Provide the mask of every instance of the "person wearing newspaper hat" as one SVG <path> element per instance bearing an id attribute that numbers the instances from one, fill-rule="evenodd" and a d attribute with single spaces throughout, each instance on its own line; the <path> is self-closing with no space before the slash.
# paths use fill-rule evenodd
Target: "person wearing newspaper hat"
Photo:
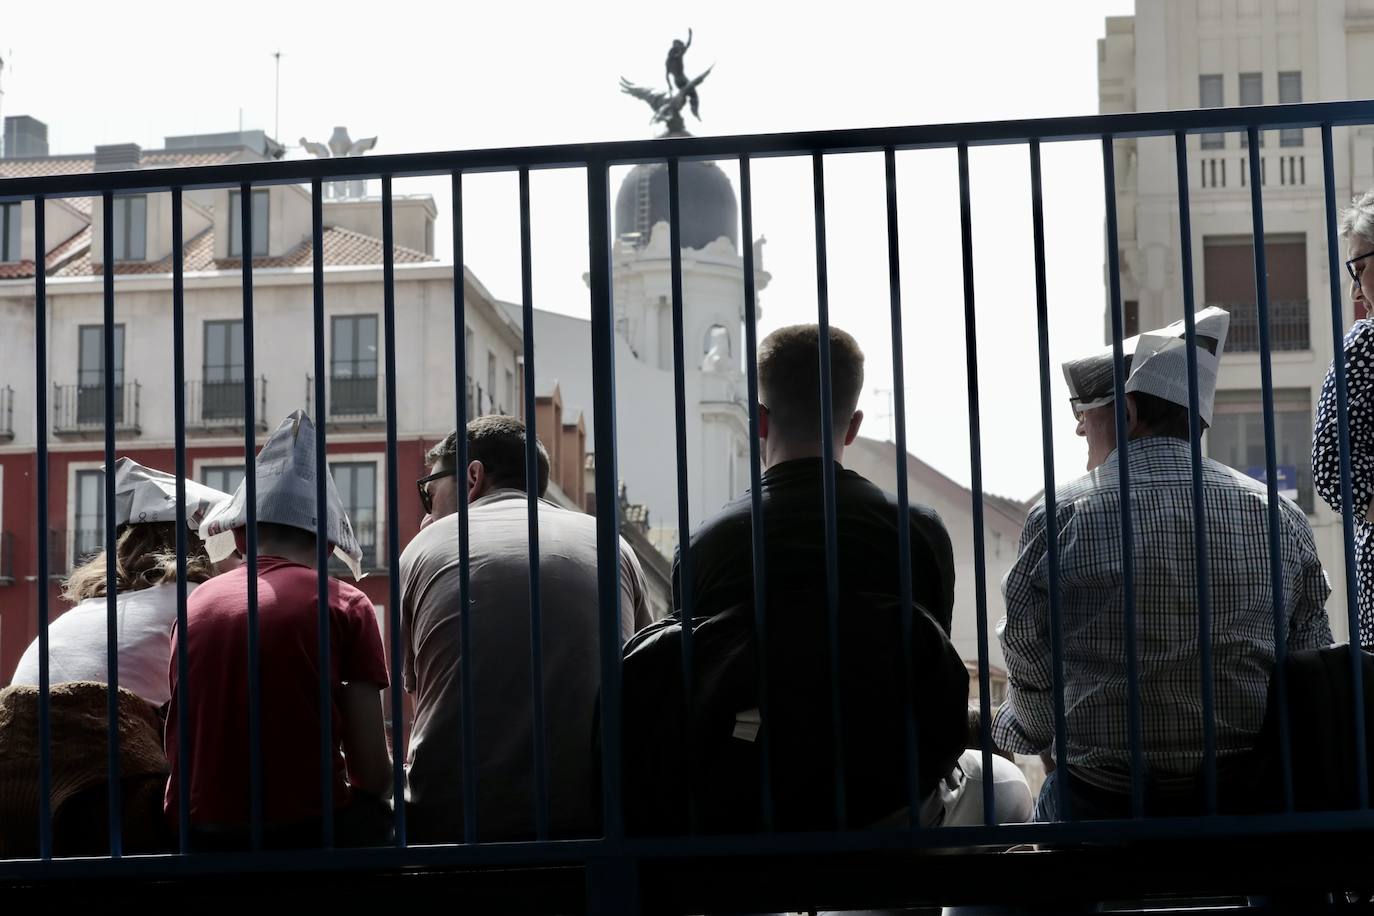
<path id="1" fill-rule="evenodd" d="M 1358 635 L 1361 644 L 1368 649 L 1374 641 L 1374 320 L 1370 320 L 1369 294 L 1374 288 L 1374 189 L 1357 196 L 1341 214 L 1340 231 L 1347 244 L 1345 267 L 1351 279 L 1350 288 L 1354 321 L 1345 336 L 1341 352 L 1348 395 L 1344 417 L 1349 429 L 1351 506 L 1358 588 Z M 1343 513 L 1340 432 L 1334 359 L 1326 374 L 1320 394 L 1312 439 L 1311 455 L 1314 489 L 1337 514 Z"/>
<path id="2" fill-rule="evenodd" d="M 1133 778 L 1143 781 L 1147 815 L 1202 814 L 1203 721 L 1198 670 L 1198 574 L 1194 544 L 1187 335 L 1182 321 L 1124 342 L 1126 444 L 1115 441 L 1112 349 L 1063 364 L 1074 409 L 1089 443 L 1091 471 L 1056 491 L 1057 532 L 1047 532 L 1044 500 L 1031 509 L 1022 534 L 1019 556 L 1002 583 L 1007 615 L 997 628 L 1008 667 L 1010 693 L 993 721 L 993 738 L 1003 750 L 1050 755 L 1055 741 L 1047 546 L 1048 536 L 1057 538 L 1063 647 L 1067 774 L 1057 769 L 1047 777 L 1036 808 L 1037 820 L 1060 819 L 1058 784 L 1063 780 L 1074 819 L 1130 817 Z M 1264 484 L 1209 458 L 1202 458 L 1202 485 L 1209 563 L 1219 801 L 1223 811 L 1242 812 L 1260 802 L 1246 793 L 1248 759 L 1263 720 L 1275 654 L 1272 590 L 1268 575 L 1256 575 L 1268 565 L 1268 491 Z M 1282 589 L 1290 650 L 1330 646 L 1332 637 L 1324 604 L 1329 591 L 1305 512 L 1280 495 Z M 1129 468 L 1143 773 L 1133 773 L 1127 723 L 1130 719 L 1123 599 L 1119 463 L 1124 452 Z M 1216 307 L 1196 315 L 1198 426 L 1209 425 L 1229 315 Z"/>
<path id="3" fill-rule="evenodd" d="M 168 766 L 162 747 L 162 711 L 169 699 L 170 638 L 178 615 L 177 478 L 123 456 L 114 464 L 114 544 L 81 559 L 64 583 L 63 598 L 76 604 L 49 623 L 47 700 L 51 725 L 52 842 L 55 855 L 106 855 L 109 839 L 103 816 L 108 804 L 106 716 L 110 698 L 108 658 L 110 616 L 115 617 L 117 706 L 123 849 L 128 853 L 167 852 L 175 845 L 162 816 L 161 796 Z M 24 652 L 10 684 L 0 696 L 0 856 L 37 856 L 38 741 L 33 729 L 40 701 L 40 649 L 36 639 Z M 228 496 L 218 490 L 187 480 L 183 482 L 187 549 L 184 572 L 188 592 L 217 572 L 195 530 L 206 515 Z M 115 581 L 114 596 L 106 595 L 111 571 Z"/>
<path id="4" fill-rule="evenodd" d="M 172 696 L 165 746 L 173 768 L 164 794 L 167 822 L 178 823 L 178 704 L 185 702 L 191 758 L 189 799 L 193 849 L 246 849 L 250 838 L 249 694 L 248 615 L 250 589 L 256 586 L 261 701 L 262 807 L 266 846 L 277 848 L 318 845 L 321 839 L 320 721 L 324 714 L 332 719 L 335 842 L 340 846 L 386 843 L 390 832 L 390 767 L 379 695 L 389 684 L 376 608 L 358 587 L 330 578 L 326 587 L 329 614 L 331 709 L 320 709 L 320 690 L 315 431 L 311 418 L 296 410 L 280 424 L 256 457 L 256 582 L 250 581 L 247 564 L 199 588 L 188 605 L 185 637 L 188 684 L 178 683 L 175 643 L 171 668 Z M 199 529 L 213 558 L 246 546 L 247 514 L 246 479 L 231 497 L 203 520 Z M 361 550 L 328 471 L 323 525 L 330 545 L 358 577 Z"/>
<path id="5" fill-rule="evenodd" d="M 177 618 L 177 481 L 175 477 L 122 456 L 115 464 L 116 588 L 119 687 L 131 690 L 154 707 L 162 707 L 170 698 L 168 681 L 169 637 Z M 49 624 L 49 682 L 107 681 L 107 550 L 101 549 L 78 564 L 64 583 L 63 597 L 76 605 Z M 188 479 L 185 486 L 188 555 L 186 559 L 187 587 L 190 591 L 216 574 L 196 529 L 211 511 L 228 499 L 228 494 Z M 39 651 L 36 639 L 22 656 L 11 684 L 39 684 Z"/>

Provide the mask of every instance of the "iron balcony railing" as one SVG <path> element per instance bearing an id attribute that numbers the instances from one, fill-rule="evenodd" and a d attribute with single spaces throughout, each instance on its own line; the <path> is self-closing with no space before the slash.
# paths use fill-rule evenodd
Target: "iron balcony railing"
<path id="1" fill-rule="evenodd" d="M 1307 300 L 1292 301 L 1274 301 L 1270 303 L 1268 317 L 1270 348 L 1273 352 L 1307 351 L 1311 349 L 1310 328 L 1311 324 L 1310 305 Z M 1208 306 L 1217 305 L 1230 313 L 1230 322 L 1225 347 L 1227 352 L 1259 352 L 1261 348 L 1261 320 L 1258 308 L 1254 302 L 1240 303 L 1208 302 Z"/>
<path id="2" fill-rule="evenodd" d="M 379 388 L 380 380 L 378 376 L 328 377 L 328 391 L 324 402 L 327 409 L 321 412 L 327 423 L 336 426 L 375 426 L 385 422 L 385 409 L 379 398 Z M 317 394 L 313 375 L 307 375 L 305 390 L 306 412 L 312 416 Z"/>
<path id="3" fill-rule="evenodd" d="M 49 571 L 52 576 L 64 577 L 87 560 L 99 553 L 103 548 L 106 532 L 100 528 L 78 528 L 50 530 L 47 541 L 49 553 Z"/>
<path id="4" fill-rule="evenodd" d="M 0 585 L 13 585 L 15 581 L 14 548 L 14 535 L 9 531 L 0 531 Z"/>
<path id="5" fill-rule="evenodd" d="M 141 385 L 137 380 L 129 383 L 111 385 L 112 397 L 106 398 L 106 387 L 99 385 L 53 385 L 53 435 L 87 437 L 101 434 L 106 429 L 106 416 L 113 417 L 113 430 L 128 434 L 141 434 L 140 417 Z"/>
<path id="6" fill-rule="evenodd" d="M 1133 550 L 1123 549 L 1122 625 L 1125 631 L 1133 817 L 1115 821 L 995 825 L 995 784 L 983 780 L 984 826 L 886 829 L 847 823 L 840 778 L 835 780 L 836 828 L 790 835 L 627 837 L 623 822 L 618 480 L 610 169 L 623 164 L 667 161 L 677 466 L 679 544 L 690 537 L 678 173 L 685 160 L 737 162 L 742 238 L 754 239 L 752 165 L 770 156 L 806 157 L 812 173 L 822 402 L 828 401 L 830 370 L 825 177 L 831 157 L 853 152 L 877 152 L 884 162 L 900 556 L 908 556 L 907 445 L 897 152 L 950 147 L 957 154 L 964 316 L 962 341 L 966 365 L 982 770 L 992 772 L 991 687 L 980 420 L 984 377 L 979 365 L 969 150 L 991 144 L 1024 149 L 1030 181 L 1046 528 L 1057 532 L 1049 332 L 1050 296 L 1046 281 L 1040 152 L 1049 143 L 1087 140 L 1101 147 L 1117 439 L 1125 440 L 1123 317 L 1116 203 L 1115 142 L 1159 136 L 1174 143 L 1180 237 L 1191 239 L 1189 137 L 1201 133 L 1245 132 L 1250 174 L 1258 172 L 1260 130 L 1305 128 L 1320 132 L 1333 348 L 1340 353 L 1343 319 L 1333 127 L 1374 123 L 1374 102 L 1359 101 L 797 133 L 247 163 L 0 180 L 0 203 L 89 195 L 108 226 L 118 193 L 169 192 L 173 257 L 170 361 L 178 401 L 184 384 L 183 195 L 188 188 L 231 188 L 240 191 L 242 245 L 252 247 L 251 189 L 276 184 L 307 184 L 312 201 L 314 365 L 310 392 L 316 405 L 328 398 L 322 250 L 326 181 L 379 178 L 383 245 L 383 365 L 397 365 L 393 182 L 414 175 L 445 175 L 452 182 L 453 264 L 464 264 L 463 179 L 472 172 L 515 172 L 519 191 L 524 416 L 535 416 L 535 331 L 531 247 L 531 170 L 577 169 L 586 184 L 598 563 L 600 834 L 588 840 L 550 841 L 546 727 L 542 688 L 532 691 L 536 778 L 529 802 L 539 828 L 531 842 L 486 843 L 478 832 L 475 748 L 466 740 L 452 767 L 464 795 L 464 843 L 430 847 L 409 844 L 405 804 L 394 805 L 394 844 L 386 849 L 332 850 L 334 743 L 330 715 L 320 717 L 321 850 L 279 853 L 262 850 L 263 695 L 255 593 L 249 591 L 247 701 L 252 852 L 225 858 L 191 854 L 187 772 L 169 791 L 179 799 L 178 855 L 123 858 L 119 791 L 109 792 L 109 856 L 69 860 L 53 857 L 50 674 L 40 651 L 38 855 L 0 864 L 0 880 L 55 889 L 72 876 L 192 877 L 259 869 L 339 876 L 416 868 L 506 869 L 495 906 L 626 914 L 644 909 L 688 912 L 918 905 L 980 895 L 983 902 L 1021 902 L 1037 894 L 1110 896 L 1130 874 L 1130 887 L 1169 891 L 1174 877 L 1205 857 L 1208 873 L 1187 886 L 1247 893 L 1258 884 L 1336 890 L 1366 881 L 1365 853 L 1339 858 L 1339 874 L 1322 867 L 1288 867 L 1321 836 L 1333 840 L 1324 849 L 1362 851 L 1374 828 L 1368 801 L 1362 668 L 1352 652 L 1350 719 L 1360 800 L 1354 810 L 1296 814 L 1289 793 L 1283 813 L 1240 818 L 1218 815 L 1214 688 L 1210 653 L 1201 651 L 1205 816 L 1147 819 Z M 1271 560 L 1254 574 L 1280 578 L 1271 316 L 1263 243 L 1254 246 Z M 763 570 L 754 250 L 741 245 L 754 569 Z M 1049 660 L 1057 767 L 1066 772 L 1067 734 L 1057 546 L 1048 540 Z M 385 563 L 394 570 L 401 552 L 396 380 L 390 372 L 381 381 L 386 442 Z M 1057 850 L 1098 843 L 1091 867 L 1037 874 L 1060 853 L 987 859 L 941 856 L 936 862 L 906 854 L 925 849 L 1028 845 Z M 1342 360 L 1335 361 L 1341 431 L 1347 624 L 1358 640 L 1347 398 Z M 112 465 L 119 417 L 112 370 L 117 277 L 102 275 L 105 326 L 104 457 Z M 34 297 L 37 413 L 48 411 L 46 266 L 39 258 Z M 826 478 L 826 602 L 831 633 L 839 632 L 834 478 Z M 403 668 L 400 576 L 386 583 L 386 628 L 393 680 Z M 405 799 L 406 716 L 402 690 L 390 691 L 389 718 L 396 726 L 392 797 Z M 543 685 L 542 601 L 539 576 L 530 577 L 530 671 L 534 686 Z M 468 373 L 462 332 L 467 305 L 455 270 L 453 391 L 462 390 Z M 1276 692 L 1284 747 L 1291 717 L 1283 681 L 1285 648 L 1282 606 L 1275 605 Z M 1180 246 L 1180 285 L 1190 353 L 1195 353 L 1192 245 Z M 761 819 L 770 815 L 769 710 L 760 691 Z M 1198 851 L 1198 839 L 1244 844 L 1249 837 L 1289 841 L 1250 844 L 1242 866 Z M 1195 557 L 1205 569 L 1200 446 L 1193 447 Z M 256 474 L 256 405 L 245 385 L 244 461 L 250 480 Z M 458 500 L 459 592 L 469 593 L 467 502 Z M 320 709 L 331 708 L 330 632 L 319 628 Z M 254 263 L 241 262 L 244 340 L 253 341 Z M 765 580 L 753 581 L 757 654 L 768 655 Z M 327 422 L 316 428 L 316 503 L 326 503 Z M 1210 646 L 1209 582 L 1199 578 L 1198 645 Z M 48 438 L 39 436 L 34 486 L 40 495 L 50 492 Z M 1121 542 L 1131 544 L 1129 466 L 1121 462 Z M 121 772 L 113 690 L 105 745 L 111 774 Z M 185 474 L 185 404 L 174 409 L 176 470 Z M 1261 185 L 1249 182 L 1253 237 L 1265 237 Z M 917 727 L 909 706 L 904 725 L 908 769 L 914 769 Z M 44 206 L 34 206 L 34 250 L 48 250 Z M 911 628 L 911 569 L 902 561 L 904 633 Z M 176 628 L 178 681 L 188 683 L 185 626 Z M 464 721 L 489 698 L 460 685 Z M 40 641 L 53 613 L 47 590 L 37 590 Z M 831 416 L 823 411 L 823 468 L 833 468 Z M 829 678 L 836 732 L 843 735 L 841 684 Z M 509 895 L 536 882 L 550 894 L 537 905 Z M 478 406 L 457 396 L 453 420 L 460 430 Z M 116 496 L 107 488 L 104 543 L 112 540 Z M 55 556 L 44 538 L 37 559 L 41 580 Z M 683 678 L 690 686 L 691 628 L 684 632 Z M 108 656 L 109 683 L 118 685 L 119 659 L 112 641 Z M 46 533 L 49 505 L 39 498 L 34 526 Z M 256 376 L 252 343 L 244 351 L 244 376 Z M 470 646 L 469 614 L 461 614 L 458 639 Z M 838 670 L 840 646 L 831 639 L 829 670 Z M 248 555 L 257 554 L 256 530 L 246 529 Z M 527 437 L 527 467 L 535 466 L 535 437 Z M 458 437 L 458 466 L 466 467 L 466 438 Z M 692 617 L 693 597 L 683 594 L 681 615 Z M 692 794 L 691 780 L 662 791 Z M 1284 756 L 1281 769 L 1291 786 L 1292 759 Z M 187 759 L 184 719 L 177 752 Z M 1195 365 L 1189 395 L 1196 405 Z"/>
<path id="7" fill-rule="evenodd" d="M 354 514 L 350 512 L 350 520 L 362 551 L 361 568 L 365 574 L 382 573 L 387 571 L 385 528 L 384 524 L 379 522 L 358 521 Z M 331 555 L 330 570 L 335 576 L 346 574 L 347 567 L 341 560 Z"/>
<path id="8" fill-rule="evenodd" d="M 0 441 L 11 441 L 14 437 L 14 426 L 13 422 L 14 410 L 14 389 L 9 386 L 0 387 Z"/>
<path id="9" fill-rule="evenodd" d="M 242 430 L 245 416 L 244 395 L 245 383 L 240 379 L 232 381 L 191 381 L 186 384 L 186 403 L 188 428 L 195 427 L 205 432 L 220 431 L 229 433 Z M 267 381 L 265 376 L 259 376 L 254 383 L 254 394 L 257 428 L 261 431 L 267 429 Z"/>

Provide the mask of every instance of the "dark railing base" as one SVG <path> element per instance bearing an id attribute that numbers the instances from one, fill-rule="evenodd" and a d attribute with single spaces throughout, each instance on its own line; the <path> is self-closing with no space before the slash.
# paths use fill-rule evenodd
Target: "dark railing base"
<path id="1" fill-rule="evenodd" d="M 476 911 L 537 914 L 601 912 L 590 901 L 602 899 L 596 884 L 609 872 L 628 872 L 638 892 L 638 911 L 673 914 L 930 908 L 953 905 L 1009 905 L 1021 912 L 1086 912 L 1093 903 L 1111 902 L 1112 912 L 1135 913 L 1172 904 L 1171 914 L 1201 912 L 1208 905 L 1256 901 L 1260 913 L 1314 913 L 1327 911 L 1324 894 L 1345 892 L 1368 893 L 1374 881 L 1368 870 L 1368 834 L 1272 837 L 1231 843 L 1159 841 L 1052 848 L 1015 847 L 748 856 L 664 857 L 643 860 L 565 861 L 540 865 L 512 862 L 475 867 L 444 862 L 461 857 L 464 848 L 411 850 L 411 860 L 430 860 L 419 868 L 394 865 L 395 849 L 273 855 L 270 871 L 257 871 L 252 882 L 243 882 L 239 873 L 251 861 L 245 856 L 194 856 L 172 877 L 158 875 L 157 859 L 123 863 L 123 876 L 111 877 L 109 868 L 82 878 L 76 868 L 97 862 L 57 861 L 49 868 L 33 868 L 24 881 L 0 881 L 0 893 L 10 903 L 40 902 L 49 907 L 126 899 L 152 906 L 261 901 L 263 894 L 298 896 L 323 909 L 372 903 L 389 908 L 399 896 L 431 890 Z M 318 868 L 320 855 L 358 861 L 347 869 Z M 568 852 L 588 847 L 571 843 Z"/>

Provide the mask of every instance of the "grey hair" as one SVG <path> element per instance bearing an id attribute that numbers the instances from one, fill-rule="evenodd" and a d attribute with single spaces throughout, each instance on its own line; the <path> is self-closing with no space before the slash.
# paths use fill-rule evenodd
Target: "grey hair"
<path id="1" fill-rule="evenodd" d="M 1352 198 L 1351 206 L 1341 211 L 1339 218 L 1339 229 L 1341 237 L 1348 240 L 1353 234 L 1374 243 L 1374 188 Z"/>

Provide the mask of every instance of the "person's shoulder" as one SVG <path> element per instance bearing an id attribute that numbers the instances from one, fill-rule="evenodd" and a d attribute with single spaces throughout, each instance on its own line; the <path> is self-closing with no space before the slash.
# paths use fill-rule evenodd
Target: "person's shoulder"
<path id="1" fill-rule="evenodd" d="M 837 476 L 837 490 L 843 489 L 846 498 L 855 498 L 885 505 L 895 512 L 900 508 L 899 497 L 855 471 L 845 468 Z M 935 508 L 924 503 L 909 499 L 908 504 L 909 517 L 913 524 L 935 525 L 944 528 L 944 520 Z"/>
<path id="2" fill-rule="evenodd" d="M 1345 335 L 1344 343 L 1346 350 L 1355 349 L 1374 350 L 1374 319 L 1365 318 L 1355 321 Z"/>

